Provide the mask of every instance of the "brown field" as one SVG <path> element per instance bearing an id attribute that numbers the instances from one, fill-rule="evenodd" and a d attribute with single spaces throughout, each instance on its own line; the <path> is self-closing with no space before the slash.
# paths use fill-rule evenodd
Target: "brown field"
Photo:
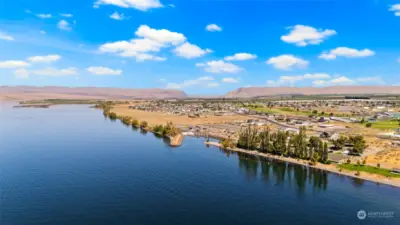
<path id="1" fill-rule="evenodd" d="M 386 150 L 380 151 L 373 155 L 367 156 L 366 158 L 366 162 L 368 165 L 375 166 L 379 163 L 380 163 L 381 167 L 388 168 L 400 168 L 400 149 L 391 148 L 387 148 Z"/>
<path id="2" fill-rule="evenodd" d="M 391 144 L 391 140 L 385 139 L 380 139 L 376 135 L 385 131 L 371 128 L 366 128 L 365 126 L 358 124 L 350 124 L 334 122 L 336 124 L 349 127 L 348 131 L 344 132 L 345 135 L 353 135 L 358 134 L 363 135 L 369 147 L 365 150 L 364 155 L 366 160 L 366 164 L 371 166 L 375 166 L 380 162 L 381 167 L 390 169 L 395 168 L 400 168 L 400 148 L 394 148 Z M 354 158 L 358 159 L 357 157 Z"/>
<path id="3" fill-rule="evenodd" d="M 161 124 L 165 124 L 170 121 L 174 124 L 179 125 L 190 125 L 211 124 L 215 124 L 234 121 L 251 119 L 249 117 L 237 115 L 229 116 L 210 116 L 198 118 L 190 118 L 187 116 L 167 115 L 162 113 L 154 112 L 149 112 L 137 110 L 129 109 L 129 105 L 118 105 L 113 108 L 110 112 L 115 112 L 119 116 L 129 116 L 140 121 L 147 121 L 151 125 Z"/>

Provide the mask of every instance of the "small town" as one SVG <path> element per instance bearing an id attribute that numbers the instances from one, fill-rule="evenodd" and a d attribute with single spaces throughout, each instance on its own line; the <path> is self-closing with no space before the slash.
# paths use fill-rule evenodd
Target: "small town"
<path id="1" fill-rule="evenodd" d="M 315 154 L 310 152 L 296 157 L 313 161 L 334 163 L 338 165 L 351 165 L 364 164 L 373 167 L 386 168 L 393 174 L 399 173 L 400 161 L 400 122 L 399 101 L 358 100 L 317 100 L 295 101 L 263 101 L 259 100 L 241 101 L 211 100 L 213 101 L 195 100 L 185 101 L 171 100 L 143 101 L 130 104 L 117 105 L 111 111 L 136 120 L 146 120 L 150 131 L 155 126 L 166 124 L 173 125 L 185 136 L 204 137 L 208 140 L 217 139 L 220 147 L 227 148 L 252 149 L 261 152 L 268 152 L 262 143 L 262 135 L 266 132 L 273 137 L 281 135 L 286 140 L 282 145 L 287 146 L 288 152 L 271 152 L 275 154 L 294 157 L 290 152 L 293 147 L 290 142 L 299 136 L 304 136 L 308 144 L 315 139 L 321 146 L 326 146 L 326 152 Z M 256 137 L 255 143 L 247 143 L 248 136 L 252 131 Z M 319 157 L 326 154 L 326 159 L 322 161 Z M 275 143 L 268 139 L 266 143 Z M 311 158 L 319 154 L 316 159 Z"/>

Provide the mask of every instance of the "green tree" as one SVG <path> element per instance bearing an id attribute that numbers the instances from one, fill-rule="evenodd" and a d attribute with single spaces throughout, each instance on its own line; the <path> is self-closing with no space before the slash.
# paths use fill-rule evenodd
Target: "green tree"
<path id="1" fill-rule="evenodd" d="M 132 122 L 132 126 L 134 127 L 138 127 L 139 125 L 139 121 L 137 119 L 133 119 Z"/>
<path id="2" fill-rule="evenodd" d="M 368 128 L 371 128 L 372 127 L 372 123 L 368 122 L 368 124 L 367 122 L 365 126 Z"/>
<path id="3" fill-rule="evenodd" d="M 328 144 L 325 142 L 323 146 L 323 150 L 322 161 L 324 163 L 328 163 Z"/>
<path id="4" fill-rule="evenodd" d="M 256 150 L 259 144 L 259 137 L 258 133 L 257 128 L 258 127 L 250 125 L 244 129 L 241 130 L 239 134 L 238 142 L 237 143 L 237 147 L 246 149 L 251 150 Z"/>
<path id="5" fill-rule="evenodd" d="M 262 131 L 261 131 L 259 135 L 260 141 L 260 152 L 269 152 L 268 148 L 270 147 L 270 128 L 268 127 L 264 127 Z"/>
<path id="6" fill-rule="evenodd" d="M 361 135 L 355 135 L 357 136 L 352 136 L 349 138 L 349 142 L 353 144 L 352 153 L 354 154 L 361 155 L 363 152 L 368 146 L 365 141 L 363 136 Z"/>
<path id="7" fill-rule="evenodd" d="M 313 162 L 317 163 L 316 162 L 320 161 L 321 158 L 319 153 L 318 152 L 314 152 L 314 153 L 312 158 Z"/>
<path id="8" fill-rule="evenodd" d="M 342 149 L 348 140 L 345 136 L 341 136 L 336 140 L 332 140 L 332 144 L 334 145 L 335 149 Z"/>
<path id="9" fill-rule="evenodd" d="M 141 121 L 140 123 L 140 127 L 143 128 L 147 128 L 148 126 L 148 125 L 147 121 Z"/>
<path id="10" fill-rule="evenodd" d="M 234 148 L 236 144 L 235 143 L 233 140 L 234 139 L 228 138 L 226 139 L 225 139 L 220 142 L 222 147 L 223 148 L 225 149 L 230 148 Z"/>
<path id="11" fill-rule="evenodd" d="M 109 118 L 114 120 L 117 119 L 117 114 L 113 112 L 112 111 L 109 115 Z"/>

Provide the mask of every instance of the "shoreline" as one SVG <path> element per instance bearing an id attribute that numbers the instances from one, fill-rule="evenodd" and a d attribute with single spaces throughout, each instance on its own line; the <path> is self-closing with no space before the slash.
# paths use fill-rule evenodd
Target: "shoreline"
<path id="1" fill-rule="evenodd" d="M 257 156 L 265 158 L 274 159 L 299 165 L 307 166 L 315 169 L 319 169 L 338 174 L 350 177 L 357 178 L 373 182 L 380 183 L 388 185 L 395 187 L 400 187 L 400 179 L 390 178 L 383 177 L 378 175 L 361 172 L 359 176 L 356 176 L 353 171 L 349 171 L 345 170 L 340 171 L 334 164 L 327 165 L 319 163 L 315 165 L 309 165 L 309 161 L 302 160 L 269 154 L 267 153 L 263 153 L 256 151 L 250 151 L 242 149 L 236 148 L 223 148 L 226 150 Z M 220 143 L 210 141 L 210 142 L 205 141 L 204 144 L 220 148 L 222 148 Z"/>

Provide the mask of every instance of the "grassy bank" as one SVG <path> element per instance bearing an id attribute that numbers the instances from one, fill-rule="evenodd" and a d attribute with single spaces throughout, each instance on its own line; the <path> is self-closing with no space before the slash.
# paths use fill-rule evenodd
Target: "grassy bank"
<path id="1" fill-rule="evenodd" d="M 382 168 L 375 167 L 364 165 L 346 164 L 341 164 L 337 166 L 342 169 L 353 171 L 365 172 L 367 173 L 376 174 L 388 177 L 396 178 L 400 178 L 400 175 L 398 174 L 391 173 L 391 170 Z"/>
<path id="2" fill-rule="evenodd" d="M 371 123 L 371 127 L 375 129 L 386 130 L 391 130 L 395 129 L 400 128 L 399 121 L 397 120 L 387 120 L 383 121 L 369 122 Z M 362 124 L 365 126 L 367 124 L 366 122 Z"/>

